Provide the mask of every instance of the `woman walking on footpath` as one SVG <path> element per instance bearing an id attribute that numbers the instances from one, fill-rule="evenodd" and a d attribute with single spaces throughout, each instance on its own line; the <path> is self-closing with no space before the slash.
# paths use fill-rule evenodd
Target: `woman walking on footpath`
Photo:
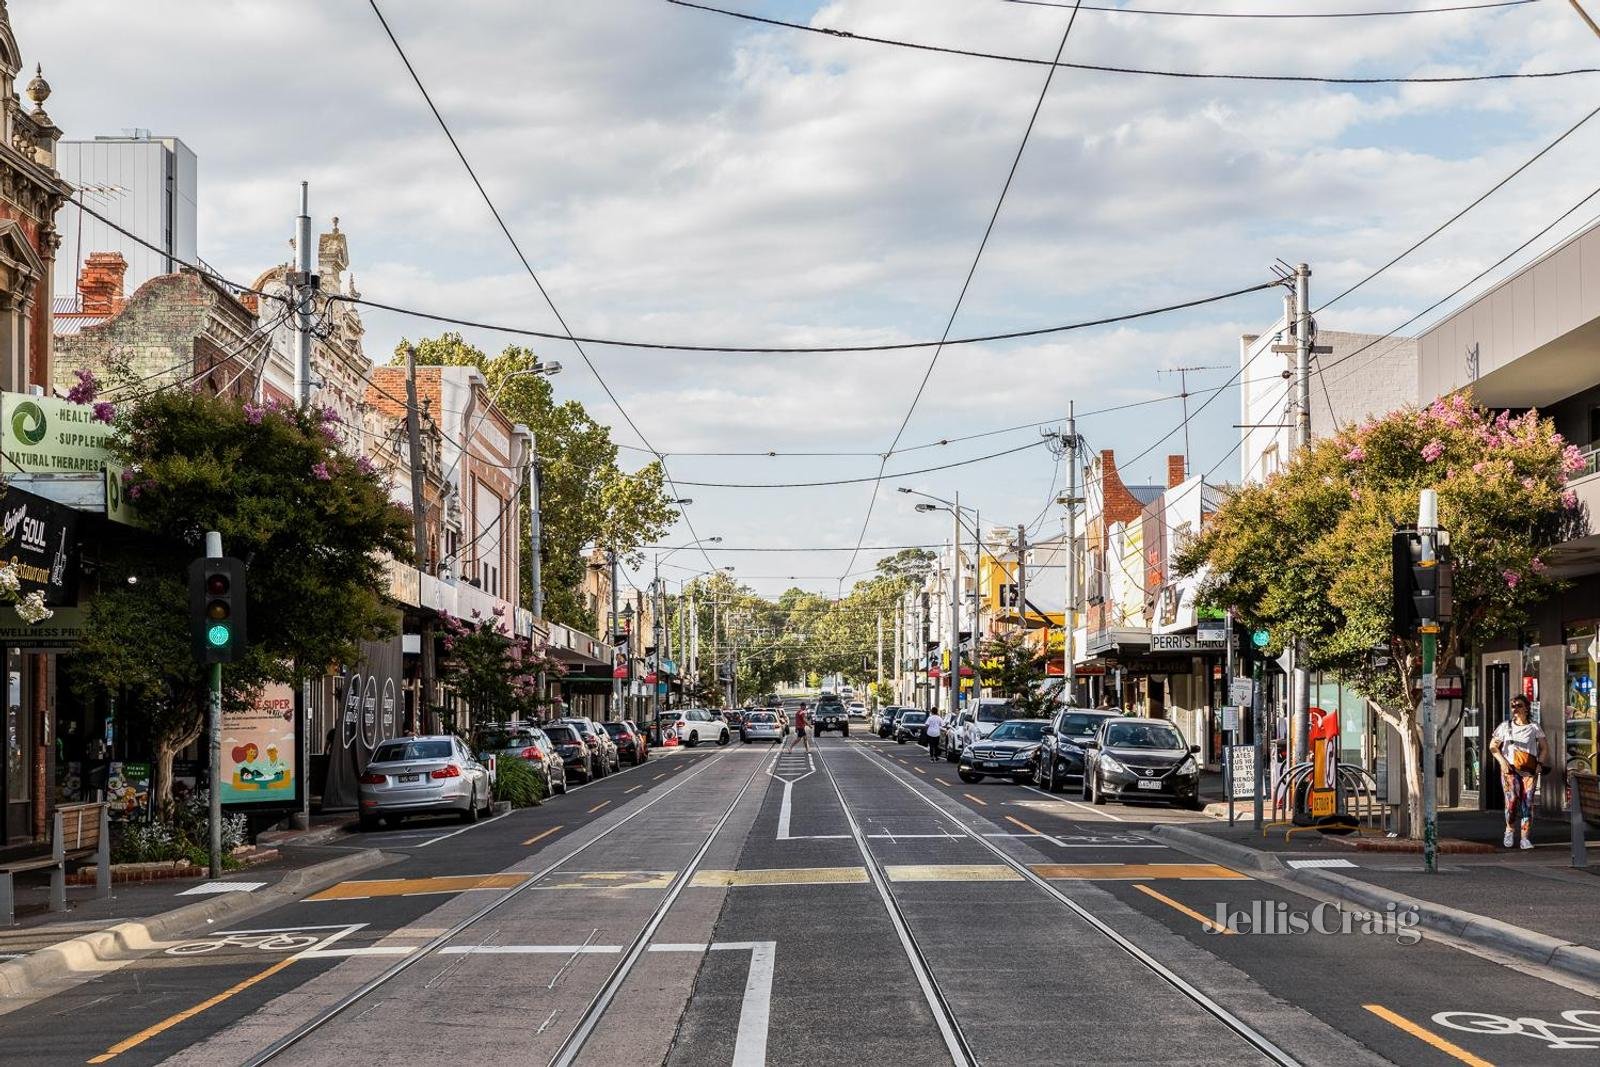
<path id="1" fill-rule="evenodd" d="M 1532 795 L 1537 774 L 1548 766 L 1548 749 L 1545 735 L 1539 726 L 1531 721 L 1529 703 L 1525 697 L 1518 695 L 1511 700 L 1511 720 L 1500 724 L 1494 731 L 1490 747 L 1491 752 L 1500 765 L 1505 804 L 1506 825 L 1503 843 L 1509 849 L 1516 841 L 1520 829 L 1520 848 L 1525 850 L 1534 848 L 1531 838 Z"/>

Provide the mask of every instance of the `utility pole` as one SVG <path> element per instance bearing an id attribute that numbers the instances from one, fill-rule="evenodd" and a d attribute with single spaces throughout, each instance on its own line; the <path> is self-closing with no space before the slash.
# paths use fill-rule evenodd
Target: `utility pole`
<path id="1" fill-rule="evenodd" d="M 683 586 L 680 582 L 680 592 L 676 607 L 678 617 L 679 635 L 679 648 L 678 653 L 684 662 L 679 664 L 675 664 L 677 676 L 679 680 L 679 697 L 678 706 L 683 707 L 685 693 L 683 680 L 685 676 L 684 665 L 689 662 L 688 620 L 684 610 Z"/>
<path id="2" fill-rule="evenodd" d="M 949 686 L 949 715 L 953 717 L 959 712 L 960 619 L 961 596 L 961 568 L 960 563 L 961 521 L 959 492 L 956 492 L 951 510 L 953 516 L 952 571 L 950 617 L 950 649 L 947 673 Z"/>
<path id="3" fill-rule="evenodd" d="M 1028 548 L 1026 525 L 1018 524 L 1017 557 L 1017 604 L 1020 628 L 1025 638 L 1029 627 L 1029 613 L 1027 597 L 1027 558 Z"/>
<path id="4" fill-rule="evenodd" d="M 617 676 L 617 669 L 615 655 L 619 642 L 617 631 L 620 620 L 618 604 L 618 564 L 616 551 L 612 548 L 608 553 L 610 580 L 610 619 L 608 635 L 613 651 L 613 676 L 611 705 L 607 715 L 608 719 L 622 718 L 621 711 L 623 678 Z M 631 657 L 632 650 L 628 649 L 627 656 Z"/>
<path id="5" fill-rule="evenodd" d="M 876 626 L 876 684 L 874 690 L 875 695 L 881 694 L 881 689 L 884 679 L 884 622 L 883 615 L 881 609 L 877 615 Z"/>
<path id="6" fill-rule="evenodd" d="M 535 438 L 530 454 L 527 474 L 530 504 L 529 548 L 530 560 L 530 610 L 536 619 L 544 619 L 544 593 L 542 585 L 542 526 L 540 480 L 538 463 L 537 442 Z"/>
<path id="7" fill-rule="evenodd" d="M 425 472 L 420 439 L 420 415 L 416 377 L 415 349 L 408 343 L 405 347 L 406 372 L 407 429 L 413 521 L 414 551 L 419 572 L 432 573 L 431 556 L 427 542 L 423 481 Z M 425 618 L 421 625 L 421 690 L 412 712 L 413 720 L 406 725 L 422 732 L 428 731 L 427 710 L 431 705 L 435 670 L 432 623 Z"/>
<path id="8" fill-rule="evenodd" d="M 222 664 L 217 662 L 210 665 L 208 703 L 209 794 L 208 801 L 209 857 L 209 877 L 220 878 L 223 873 L 221 840 L 222 732 Z M 220 532 L 208 531 L 205 536 L 206 556 L 212 559 L 224 558 Z M 306 788 L 302 776 L 302 792 Z"/>
<path id="9" fill-rule="evenodd" d="M 1423 836 L 1424 865 L 1428 874 L 1437 872 L 1437 808 L 1435 708 L 1436 700 L 1436 662 L 1439 622 L 1438 618 L 1422 618 L 1419 627 L 1422 658 L 1421 703 Z M 1419 495 L 1417 527 L 1421 540 L 1421 567 L 1437 568 L 1438 527 L 1436 491 L 1424 488 Z"/>
<path id="10" fill-rule="evenodd" d="M 308 183 L 303 181 L 301 185 L 301 207 L 296 223 L 296 270 L 291 274 L 289 286 L 295 309 L 295 356 L 296 402 L 301 409 L 309 408 L 311 393 L 311 377 L 312 303 L 319 281 L 312 272 L 311 235 Z"/>
<path id="11" fill-rule="evenodd" d="M 653 720 L 659 720 L 661 711 L 661 695 L 663 686 L 664 648 L 665 627 L 662 612 L 661 580 L 659 573 L 659 556 L 658 554 L 654 579 L 651 586 L 652 600 L 652 640 L 654 647 L 655 680 L 652 684 L 651 703 Z"/>
<path id="12" fill-rule="evenodd" d="M 1312 349 L 1309 283 L 1311 271 L 1308 265 L 1301 263 L 1295 269 L 1294 321 L 1295 343 L 1295 449 L 1297 453 L 1309 447 L 1311 438 L 1309 365 Z M 1293 668 L 1291 690 L 1292 709 L 1291 726 L 1293 754 L 1291 762 L 1309 760 L 1309 709 L 1310 705 L 1309 676 L 1303 643 L 1296 640 L 1293 649 Z"/>
<path id="13" fill-rule="evenodd" d="M 902 664 L 905 657 L 904 632 L 905 596 L 903 595 L 897 601 L 894 627 L 893 692 L 893 703 L 897 705 L 905 703 L 902 688 Z"/>
<path id="14" fill-rule="evenodd" d="M 1063 672 L 1065 695 L 1064 704 L 1071 707 L 1076 697 L 1075 652 L 1074 648 L 1079 586 L 1076 517 L 1078 501 L 1078 440 L 1075 430 L 1075 402 L 1069 401 L 1066 439 L 1068 463 L 1068 492 L 1066 500 L 1066 591 L 1063 627 Z"/>

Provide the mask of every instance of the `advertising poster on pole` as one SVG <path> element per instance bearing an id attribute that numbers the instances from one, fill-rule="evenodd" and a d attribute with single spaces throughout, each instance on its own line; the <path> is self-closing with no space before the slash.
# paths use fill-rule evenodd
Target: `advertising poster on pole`
<path id="1" fill-rule="evenodd" d="M 299 775 L 296 770 L 299 753 L 296 733 L 294 692 L 292 686 L 280 683 L 270 683 L 263 687 L 248 707 L 223 713 L 221 800 L 226 805 L 292 805 L 298 802 Z"/>

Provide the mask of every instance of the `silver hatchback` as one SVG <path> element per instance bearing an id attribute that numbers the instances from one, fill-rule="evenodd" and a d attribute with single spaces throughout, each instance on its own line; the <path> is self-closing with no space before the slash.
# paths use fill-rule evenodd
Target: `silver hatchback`
<path id="1" fill-rule="evenodd" d="M 372 830 L 383 822 L 397 821 L 407 815 L 458 814 L 464 822 L 473 822 L 492 808 L 492 785 L 489 772 L 460 740 L 449 734 L 389 740 L 380 744 L 359 781 L 359 819 L 362 830 Z"/>
<path id="2" fill-rule="evenodd" d="M 741 742 L 748 743 L 757 740 L 767 740 L 781 742 L 784 733 L 776 712 L 759 710 L 751 712 L 744 716 L 741 727 Z"/>

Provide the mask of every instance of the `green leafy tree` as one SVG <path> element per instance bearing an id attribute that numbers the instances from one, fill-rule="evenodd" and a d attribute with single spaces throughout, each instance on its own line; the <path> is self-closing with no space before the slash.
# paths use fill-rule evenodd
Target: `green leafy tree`
<path id="1" fill-rule="evenodd" d="M 1264 484 L 1247 486 L 1231 496 L 1175 562 L 1183 574 L 1204 574 L 1200 595 L 1211 607 L 1231 608 L 1246 626 L 1271 632 L 1274 653 L 1298 639 L 1314 669 L 1330 672 L 1361 694 L 1402 740 L 1413 837 L 1421 835 L 1419 641 L 1392 637 L 1391 535 L 1398 526 L 1414 523 L 1420 489 L 1437 490 L 1440 525 L 1450 533 L 1455 619 L 1439 635 L 1439 662 L 1449 664 L 1482 641 L 1513 634 L 1559 583 L 1548 574 L 1543 555 L 1551 546 L 1576 534 L 1584 523 L 1566 479 L 1583 467 L 1583 458 L 1537 413 L 1495 415 L 1460 393 L 1421 409 L 1405 409 L 1315 443 Z"/>
<path id="2" fill-rule="evenodd" d="M 533 432 L 540 459 L 542 574 L 547 618 L 593 633 L 598 623 L 580 599 L 586 564 L 584 546 L 594 542 L 637 565 L 637 549 L 662 537 L 679 515 L 670 503 L 660 462 L 651 462 L 629 473 L 618 466 L 618 450 L 608 428 L 595 421 L 577 400 L 556 402 L 550 379 L 528 372 L 540 361 L 531 349 L 513 345 L 491 357 L 453 332 L 416 342 L 416 361 L 422 365 L 471 366 L 482 371 L 497 404 L 513 422 L 525 423 Z M 527 495 L 524 490 L 520 514 L 521 543 L 527 543 L 531 520 Z M 531 561 L 524 558 L 522 587 L 531 606 Z M 403 362 L 404 340 L 394 362 Z"/>
<path id="3" fill-rule="evenodd" d="M 410 516 L 389 501 L 387 488 L 365 460 L 352 460 L 337 449 L 336 415 L 320 409 L 303 412 L 180 391 L 157 393 L 118 415 L 111 452 L 127 470 L 125 491 L 151 535 L 136 557 L 108 559 L 99 591 L 86 608 L 83 642 L 72 661 L 74 683 L 82 693 L 106 687 L 126 689 L 154 744 L 156 801 L 170 803 L 172 756 L 200 735 L 206 706 L 207 672 L 194 663 L 188 644 L 186 562 L 202 552 L 205 531 L 220 531 L 226 553 L 244 560 L 248 569 L 249 656 L 224 670 L 226 699 L 237 704 L 267 680 L 293 682 L 358 658 L 360 642 L 393 633 L 384 557 L 411 558 Z"/>
<path id="4" fill-rule="evenodd" d="M 1047 675 L 1047 658 L 1045 652 L 1021 634 L 1003 634 L 984 643 L 980 656 L 979 670 L 981 683 L 1009 700 L 1021 718 L 1043 718 L 1048 716 L 1055 706 L 1059 685 L 1050 685 Z"/>

